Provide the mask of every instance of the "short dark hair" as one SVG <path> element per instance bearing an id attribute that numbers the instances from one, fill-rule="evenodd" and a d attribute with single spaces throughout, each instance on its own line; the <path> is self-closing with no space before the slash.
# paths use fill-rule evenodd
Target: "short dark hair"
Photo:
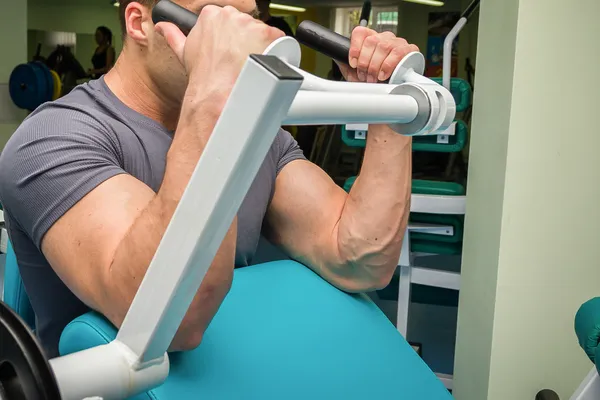
<path id="1" fill-rule="evenodd" d="M 133 2 L 137 2 L 149 8 L 153 7 L 159 0 L 121 0 L 119 10 L 119 16 L 122 34 L 124 38 L 126 34 L 126 29 L 125 12 L 129 4 Z"/>
<path id="2" fill-rule="evenodd" d="M 108 42 L 108 43 L 112 45 L 113 37 L 112 31 L 107 27 L 105 26 L 101 26 L 97 28 L 97 31 L 100 31 L 104 37 Z"/>

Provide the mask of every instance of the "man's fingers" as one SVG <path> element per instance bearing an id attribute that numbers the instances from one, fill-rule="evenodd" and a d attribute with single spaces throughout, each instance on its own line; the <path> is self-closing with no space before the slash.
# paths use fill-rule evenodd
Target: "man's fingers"
<path id="1" fill-rule="evenodd" d="M 177 26 L 171 23 L 161 22 L 156 24 L 155 28 L 158 33 L 164 36 L 169 46 L 174 52 L 182 64 L 184 63 L 184 50 L 186 41 L 186 37 Z"/>
<path id="2" fill-rule="evenodd" d="M 390 53 L 394 47 L 394 42 L 389 40 L 379 42 L 371 60 L 370 64 L 368 68 L 368 72 L 367 83 L 375 83 L 386 80 L 382 67 L 384 62 L 388 57 Z"/>
<path id="3" fill-rule="evenodd" d="M 403 42 L 399 42 L 399 46 L 393 48 L 381 66 L 381 70 L 379 80 L 385 80 L 389 79 L 395 70 L 398 65 L 409 53 L 417 51 L 418 53 L 419 49 L 416 45 L 406 45 L 405 46 Z"/>
<path id="4" fill-rule="evenodd" d="M 378 33 L 368 28 L 358 26 L 352 31 L 351 44 L 349 58 L 349 63 L 352 68 L 355 69 L 358 67 L 359 58 L 361 54 L 364 42 L 367 37 L 372 36 Z"/>
<path id="5" fill-rule="evenodd" d="M 366 82 L 372 60 L 378 47 L 379 41 L 378 36 L 374 35 L 365 38 L 358 60 L 357 71 L 358 77 L 360 81 Z"/>

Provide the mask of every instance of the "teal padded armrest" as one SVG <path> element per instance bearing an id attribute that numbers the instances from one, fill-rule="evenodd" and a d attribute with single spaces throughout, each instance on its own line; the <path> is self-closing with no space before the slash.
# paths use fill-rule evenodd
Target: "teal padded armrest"
<path id="1" fill-rule="evenodd" d="M 600 297 L 589 300 L 583 304 L 578 311 L 575 318 L 575 330 L 581 347 L 593 363 L 597 361 L 599 356 L 600 330 Z"/>
<path id="2" fill-rule="evenodd" d="M 464 186 L 454 182 L 449 182 L 425 180 L 418 180 L 416 179 L 412 181 L 412 193 L 415 194 L 425 195 L 442 196 L 464 196 L 466 193 Z"/>
<path id="3" fill-rule="evenodd" d="M 443 385 L 385 316 L 366 296 L 347 294 L 336 289 L 303 265 L 290 261 L 281 261 L 236 270 L 231 290 L 204 336 L 202 344 L 195 350 L 170 355 L 170 375 L 163 385 L 136 399 L 198 399 L 225 400 L 238 399 L 275 400 L 338 399 L 353 400 L 401 398 L 405 400 L 440 400 L 453 398 Z M 67 327 L 61 339 L 60 350 L 63 355 L 107 342 L 115 337 L 116 330 L 100 317 L 89 313 L 75 321 Z"/>
<path id="4" fill-rule="evenodd" d="M 451 86 L 450 90 L 456 104 L 457 112 L 464 112 L 471 106 L 472 90 L 470 84 L 466 81 L 462 79 L 458 78 L 451 78 Z M 443 84 L 443 78 L 434 77 L 436 78 L 430 78 L 435 82 L 441 85 Z"/>
<path id="5" fill-rule="evenodd" d="M 440 196 L 464 196 L 466 192 L 464 186 L 454 182 L 447 182 L 424 180 L 416 180 L 412 180 L 412 194 Z M 356 181 L 357 176 L 348 178 L 344 184 L 343 189 L 347 192 L 349 192 Z"/>
<path id="6" fill-rule="evenodd" d="M 21 277 L 17 261 L 16 254 L 9 240 L 8 244 L 5 264 L 4 281 L 4 302 L 21 317 L 33 331 L 35 328 L 35 316 Z"/>
<path id="7" fill-rule="evenodd" d="M 410 242 L 410 246 L 411 252 L 418 253 L 434 254 L 443 255 L 458 255 L 462 254 L 462 243 L 457 243 L 435 242 L 427 240 L 420 240 L 411 238 Z"/>
<path id="8" fill-rule="evenodd" d="M 448 143 L 437 143 L 437 136 L 433 135 L 427 136 L 414 136 L 413 139 L 412 150 L 416 152 L 422 152 L 424 151 L 446 153 L 453 153 L 462 151 L 467 143 L 468 135 L 468 129 L 467 125 L 464 121 L 458 120 L 456 123 L 455 135 L 449 136 Z M 343 125 L 341 131 L 342 139 L 343 143 L 350 147 L 361 148 L 366 148 L 366 139 L 355 139 L 355 131 L 347 131 L 345 125 Z"/>
<path id="9" fill-rule="evenodd" d="M 456 215 L 443 215 L 433 214 L 411 213 L 409 221 L 411 223 L 417 223 L 444 226 L 453 226 L 453 235 L 449 236 L 418 232 L 411 233 L 411 239 L 434 242 L 457 243 L 462 242 L 463 238 L 464 216 Z"/>
<path id="10" fill-rule="evenodd" d="M 350 131 L 346 129 L 346 125 L 342 125 L 341 128 L 342 141 L 345 145 L 349 147 L 360 148 L 365 148 L 366 146 L 366 139 L 355 139 L 355 131 Z"/>
<path id="11" fill-rule="evenodd" d="M 426 152 L 449 153 L 454 153 L 461 152 L 464 148 L 467 142 L 468 136 L 468 129 L 467 125 L 464 121 L 458 120 L 456 123 L 455 134 L 451 136 L 448 136 L 448 143 L 438 143 L 438 136 L 433 135 L 425 136 L 417 136 L 413 137 L 412 151 L 416 152 Z"/>

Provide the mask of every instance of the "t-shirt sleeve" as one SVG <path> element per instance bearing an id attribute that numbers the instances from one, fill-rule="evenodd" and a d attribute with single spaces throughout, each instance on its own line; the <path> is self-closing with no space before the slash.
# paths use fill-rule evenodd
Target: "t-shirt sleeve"
<path id="1" fill-rule="evenodd" d="M 97 186 L 111 177 L 125 172 L 122 167 L 122 160 L 116 135 L 104 124 L 93 116 L 80 110 L 55 108 L 44 106 L 45 108 L 29 117 L 16 131 L 7 144 L 0 157 L 0 201 L 8 214 L 40 249 L 42 239 L 50 227 L 72 207 Z"/>
<path id="2" fill-rule="evenodd" d="M 278 135 L 279 156 L 277 164 L 277 174 L 279 174 L 284 167 L 291 162 L 297 160 L 307 160 L 302 150 L 297 142 L 290 133 L 284 130 L 281 130 Z"/>

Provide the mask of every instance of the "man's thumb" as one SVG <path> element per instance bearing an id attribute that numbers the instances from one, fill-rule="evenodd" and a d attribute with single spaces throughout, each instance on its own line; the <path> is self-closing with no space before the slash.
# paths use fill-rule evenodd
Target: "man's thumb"
<path id="1" fill-rule="evenodd" d="M 161 22 L 156 24 L 155 28 L 158 33 L 165 37 L 168 44 L 176 54 L 182 64 L 184 59 L 184 49 L 186 41 L 186 37 L 177 26 L 171 23 Z"/>

